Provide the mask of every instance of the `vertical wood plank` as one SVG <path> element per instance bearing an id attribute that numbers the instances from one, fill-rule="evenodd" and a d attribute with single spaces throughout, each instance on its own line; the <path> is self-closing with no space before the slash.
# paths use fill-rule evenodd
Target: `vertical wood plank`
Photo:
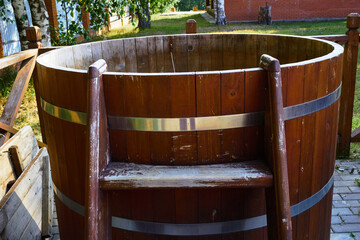
<path id="1" fill-rule="evenodd" d="M 126 116 L 139 117 L 148 117 L 148 101 L 149 99 L 148 95 L 149 93 L 146 79 L 141 76 L 137 75 L 133 76 L 128 75 L 124 75 L 124 100 L 125 112 Z M 151 163 L 150 158 L 150 144 L 149 133 L 147 132 L 127 131 L 127 149 L 128 155 L 127 157 L 129 162 L 149 164 Z"/>
<path id="2" fill-rule="evenodd" d="M 149 65 L 148 72 L 153 73 L 153 72 L 157 72 L 157 60 L 156 43 L 156 38 L 154 37 L 148 37 L 148 49 Z"/>
<path id="3" fill-rule="evenodd" d="M 163 60 L 164 58 L 163 66 L 162 68 L 164 69 L 163 72 L 174 72 L 174 67 L 173 69 L 171 54 L 173 54 L 173 49 L 172 44 L 173 40 L 173 36 L 162 36 L 163 42 Z"/>
<path id="4" fill-rule="evenodd" d="M 222 73 L 221 76 L 221 115 L 236 114 L 243 113 L 245 109 L 245 72 L 241 71 L 242 72 Z M 221 158 L 223 162 L 227 162 L 234 161 L 244 160 L 244 142 L 245 138 L 244 133 L 244 128 L 240 128 L 236 129 L 228 129 L 222 131 Z"/>
<path id="5" fill-rule="evenodd" d="M 256 41 L 257 41 L 257 36 L 255 35 L 247 35 L 245 41 L 246 55 L 246 63 L 245 68 L 248 68 L 257 67 L 258 65 L 257 59 L 258 53 Z"/>
<path id="6" fill-rule="evenodd" d="M 299 118 L 291 120 L 285 122 L 286 140 L 288 164 L 288 175 L 292 177 L 289 178 L 290 194 L 290 202 L 292 206 L 299 201 L 298 197 L 299 181 L 299 169 L 301 156 L 301 139 L 302 131 L 301 133 L 302 120 Z M 287 79 L 287 83 L 286 90 L 287 88 L 286 103 L 284 106 L 289 106 L 302 103 L 303 101 L 303 88 L 304 66 L 296 66 L 288 68 Z M 293 237 L 295 238 L 297 230 L 297 218 L 292 218 L 293 228 Z"/>
<path id="7" fill-rule="evenodd" d="M 235 57 L 234 62 L 234 68 L 239 69 L 245 68 L 246 66 L 247 59 L 246 58 L 246 38 L 249 36 L 245 35 L 235 35 L 235 37 L 234 42 L 235 40 L 234 47 L 234 53 L 233 53 Z"/>
<path id="8" fill-rule="evenodd" d="M 266 71 L 245 71 L 245 112 L 255 112 L 264 110 L 264 100 Z M 244 128 L 244 134 L 246 138 L 244 142 L 245 146 L 245 157 L 250 160 L 262 158 L 264 156 L 263 137 L 264 135 L 263 126 L 256 126 L 252 127 Z M 262 146 L 259 148 L 258 146 Z"/>
<path id="9" fill-rule="evenodd" d="M 188 57 L 187 61 L 188 65 L 187 67 L 189 72 L 199 71 L 200 69 L 200 64 L 199 45 L 199 36 L 197 35 L 189 35 L 187 36 L 188 48 Z"/>
<path id="10" fill-rule="evenodd" d="M 197 116 L 213 116 L 221 114 L 221 106 L 220 73 L 213 74 L 196 74 L 196 96 Z M 220 162 L 220 155 L 221 131 L 206 131 L 202 132 L 198 132 L 198 164 L 208 164 Z M 210 190 L 199 190 L 198 198 L 199 220 L 201 222 L 212 222 L 221 220 L 221 189 L 212 189 Z M 202 238 L 203 239 L 217 239 L 216 235 Z"/>
<path id="11" fill-rule="evenodd" d="M 199 49 L 200 63 L 200 67 L 199 71 L 205 71 L 212 70 L 211 67 L 211 57 L 209 57 L 209 53 L 210 54 L 209 52 L 211 48 L 211 40 L 209 35 L 200 35 L 199 42 Z M 200 57 L 202 56 L 208 56 L 208 57 Z"/>
<path id="12" fill-rule="evenodd" d="M 220 74 L 218 71 L 217 73 L 205 74 L 196 74 L 196 96 L 197 116 L 215 116 L 221 113 L 221 106 L 220 99 L 221 95 L 220 84 Z M 198 132 L 198 163 L 203 164 L 207 164 L 216 163 L 220 161 L 220 154 L 221 130 L 216 130 L 212 131 L 208 131 Z"/>
<path id="13" fill-rule="evenodd" d="M 222 43 L 222 51 L 223 57 L 222 55 L 223 63 L 222 69 L 225 70 L 234 69 L 235 67 L 235 59 L 236 55 L 234 53 L 235 47 L 239 47 L 234 44 L 234 43 L 236 39 L 236 35 L 228 34 L 230 35 L 224 35 L 224 37 Z"/>
<path id="14" fill-rule="evenodd" d="M 299 172 L 299 201 L 303 201 L 312 195 L 311 188 L 311 183 L 313 171 L 312 167 L 314 159 L 313 158 L 313 153 L 315 149 L 315 145 L 313 141 L 315 137 L 315 130 L 316 117 L 315 113 L 310 115 L 306 116 L 301 119 L 302 123 L 301 136 L 301 156 Z M 305 102 L 313 100 L 317 98 L 318 74 L 318 64 L 314 63 L 305 66 L 304 77 L 304 100 Z M 298 226 L 301 226 L 301 230 L 298 230 L 296 234 L 297 239 L 309 239 L 310 212 L 306 211 L 297 217 L 297 222 Z"/>
<path id="15" fill-rule="evenodd" d="M 316 131 L 315 135 L 314 144 L 317 146 L 313 152 L 315 161 L 313 162 L 312 187 L 312 194 L 313 194 L 320 190 L 323 185 L 322 181 L 324 164 L 328 164 L 324 157 L 325 151 L 329 151 L 328 145 L 326 147 L 324 141 L 326 141 L 325 137 L 326 131 L 326 114 L 327 108 L 317 112 L 316 115 L 316 121 L 315 125 Z M 328 59 L 319 63 L 318 77 L 318 81 L 317 98 L 319 98 L 326 95 L 328 91 L 328 82 L 329 72 Z M 312 237 L 319 238 L 320 236 L 319 227 L 321 226 L 320 222 L 323 217 L 325 217 L 321 215 L 322 210 L 321 209 L 322 201 L 320 203 L 314 206 L 310 209 L 310 217 L 311 221 L 310 226 L 310 239 L 314 238 Z"/>
<path id="16" fill-rule="evenodd" d="M 171 112 L 172 117 L 196 117 L 196 102 L 195 79 L 195 74 L 189 75 L 170 75 L 171 93 Z M 178 133 L 173 133 L 172 136 L 173 160 L 175 165 L 193 165 L 197 164 L 197 136 L 196 132 L 180 132 Z M 177 189 L 175 192 L 175 201 L 176 223 L 198 223 L 198 190 L 188 189 Z M 185 239 L 197 239 L 197 237 L 188 237 Z M 175 239 L 183 239 L 181 236 Z"/>
<path id="17" fill-rule="evenodd" d="M 136 49 L 135 42 L 133 39 L 123 39 L 124 50 L 125 60 L 125 71 L 128 72 L 137 72 L 138 67 L 137 66 L 137 57 L 135 47 Z"/>
<path id="18" fill-rule="evenodd" d="M 102 46 L 103 42 L 93 42 L 95 43 L 91 43 L 92 55 L 92 61 L 93 63 L 100 59 L 103 59 L 103 57 L 104 49 L 103 51 Z M 109 64 L 111 64 L 110 61 L 108 59 L 104 59 L 107 62 L 109 62 Z M 107 56 L 107 54 L 104 55 Z"/>
<path id="19" fill-rule="evenodd" d="M 243 72 L 223 73 L 221 75 L 221 113 L 222 115 L 243 113 L 245 109 L 245 92 L 245 73 Z M 240 129 L 223 130 L 221 149 L 222 162 L 227 162 L 243 160 L 244 158 L 244 128 L 238 128 Z M 243 189 L 221 189 L 221 196 L 222 205 L 221 210 L 224 221 L 238 220 L 244 217 L 244 210 L 243 206 L 245 197 Z M 224 239 L 242 239 L 245 233 L 241 232 L 239 233 L 229 234 L 222 238 Z"/>
<path id="20" fill-rule="evenodd" d="M 195 73 L 190 75 L 170 75 L 171 95 L 171 112 L 172 117 L 196 117 L 196 106 Z M 197 132 L 179 132 L 172 134 L 173 162 L 176 165 L 193 165 L 197 164 Z"/>
<path id="21" fill-rule="evenodd" d="M 188 70 L 188 55 L 187 50 L 188 46 L 187 39 L 187 35 L 179 35 L 173 39 L 173 55 L 176 72 L 187 72 Z"/>
<path id="22" fill-rule="evenodd" d="M 221 34 L 211 34 L 209 40 L 210 38 L 210 47 L 211 65 L 209 70 L 214 71 L 218 71 L 223 69 L 223 55 L 222 51 L 223 45 L 222 40 L 223 42 L 223 35 Z M 207 55 L 203 55 L 201 56 L 205 56 Z"/>
<path id="23" fill-rule="evenodd" d="M 261 70 L 262 71 L 245 71 L 245 101 L 244 112 L 250 112 L 263 111 L 265 107 L 264 103 L 265 99 L 265 88 L 266 72 Z M 245 147 L 244 152 L 246 159 L 250 160 L 263 158 L 264 154 L 264 133 L 263 126 L 256 126 L 243 129 L 245 138 L 244 143 Z M 244 194 L 246 197 L 244 200 L 243 211 L 246 218 L 260 215 L 265 212 L 265 193 L 264 189 L 247 189 Z M 265 233 L 264 228 L 260 229 L 252 230 L 244 232 L 244 239 L 262 239 Z M 249 53 L 248 48 L 246 50 L 246 56 Z"/>
<path id="24" fill-rule="evenodd" d="M 165 66 L 164 68 L 165 63 L 164 48 L 163 37 L 161 36 L 155 36 L 154 38 L 155 42 L 156 56 L 156 71 L 159 72 L 165 72 Z"/>
<path id="25" fill-rule="evenodd" d="M 108 116 L 125 116 L 125 107 L 124 98 L 125 94 L 124 83 L 124 75 L 117 75 L 113 76 L 109 75 L 103 75 L 104 83 L 104 87 L 106 104 Z M 128 161 L 127 152 L 127 131 L 114 129 L 109 129 L 110 152 L 112 161 Z"/>
<path id="26" fill-rule="evenodd" d="M 124 71 L 126 62 L 125 61 L 125 55 L 123 43 L 123 40 L 112 40 L 108 41 L 102 42 L 102 58 L 106 61 L 108 65 L 108 70 L 106 71 L 116 71 L 116 72 L 120 71 Z M 93 59 L 96 61 L 99 59 Z"/>
<path id="27" fill-rule="evenodd" d="M 149 70 L 149 63 L 148 44 L 148 39 L 146 38 L 135 38 L 136 49 L 137 67 L 137 72 L 148 72 Z"/>

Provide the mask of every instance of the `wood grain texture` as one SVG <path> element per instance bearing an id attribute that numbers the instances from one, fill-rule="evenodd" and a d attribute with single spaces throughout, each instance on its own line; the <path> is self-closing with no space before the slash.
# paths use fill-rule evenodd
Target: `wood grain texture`
<path id="1" fill-rule="evenodd" d="M 16 179 L 16 176 L 12 166 L 11 159 L 9 151 L 9 148 L 16 145 L 19 149 L 19 154 L 21 157 L 21 165 L 25 167 L 29 164 L 31 160 L 35 157 L 39 150 L 36 139 L 34 134 L 29 126 L 23 128 L 16 134 L 5 144 L 0 148 L 0 163 L 1 167 L 0 172 L 0 199 L 5 195 L 6 187 L 8 182 Z"/>
<path id="2" fill-rule="evenodd" d="M 42 207 L 42 186 L 43 164 L 43 158 L 48 156 L 47 149 L 43 147 L 31 161 L 28 166 L 6 195 L 0 202 L 0 216 L 5 216 L 1 219 L 6 219 L 3 223 L 0 235 L 2 239 L 41 239 Z"/>

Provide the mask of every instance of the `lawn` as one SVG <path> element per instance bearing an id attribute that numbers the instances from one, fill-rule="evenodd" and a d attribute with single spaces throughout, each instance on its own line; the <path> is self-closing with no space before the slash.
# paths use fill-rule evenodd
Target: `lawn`
<path id="1" fill-rule="evenodd" d="M 151 29 L 138 30 L 134 25 L 130 24 L 119 29 L 114 29 L 102 36 L 96 37 L 92 41 L 102 40 L 105 36 L 109 39 L 124 38 L 140 36 L 156 35 L 175 34 L 185 33 L 185 27 L 187 19 L 196 19 L 199 33 L 216 33 L 223 32 L 246 33 L 286 34 L 307 36 L 316 35 L 322 35 L 343 34 L 347 31 L 346 24 L 346 20 L 322 21 L 317 21 L 273 22 L 271 26 L 263 25 L 259 25 L 256 23 L 230 23 L 226 26 L 218 26 L 209 23 L 198 13 L 192 14 L 151 15 Z M 16 122 L 15 127 L 19 128 L 25 125 L 32 126 L 38 138 L 40 137 L 40 131 L 34 98 L 36 98 L 31 84 L 26 94 Z M 354 115 L 352 128 L 354 129 L 360 125 L 360 56 L 359 53 L 356 94 L 355 99 Z M 351 153 L 353 157 L 360 158 L 360 144 L 352 144 Z M 0 111 L 2 111 L 2 106 L 5 102 L 7 97 L 6 93 L 0 94 Z M 0 77 L 0 84 L 2 79 Z"/>
<path id="2" fill-rule="evenodd" d="M 151 17 L 151 28 L 149 29 L 141 30 L 137 29 L 134 25 L 130 24 L 120 29 L 113 30 L 105 35 L 108 39 L 117 38 L 123 38 L 141 36 L 171 34 L 178 34 L 185 33 L 186 20 L 191 19 L 195 19 L 197 23 L 199 33 L 233 32 L 238 33 L 257 33 L 280 34 L 303 35 L 303 36 L 318 35 L 345 34 L 346 30 L 346 20 L 325 21 L 311 22 L 307 21 L 289 22 L 273 22 L 273 24 L 269 26 L 265 25 L 259 25 L 256 23 L 230 23 L 226 26 L 218 26 L 207 22 L 198 12 L 194 14 L 185 14 L 153 15 Z"/>

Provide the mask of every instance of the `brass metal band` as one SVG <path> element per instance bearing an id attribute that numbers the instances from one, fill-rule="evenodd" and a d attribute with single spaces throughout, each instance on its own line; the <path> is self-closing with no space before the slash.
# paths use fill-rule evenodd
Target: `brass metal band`
<path id="1" fill-rule="evenodd" d="M 266 214 L 260 216 L 237 220 L 221 222 L 202 223 L 192 224 L 182 224 L 166 223 L 154 222 L 135 220 L 112 216 L 112 227 L 129 231 L 162 235 L 185 236 L 195 236 L 210 235 L 231 233 L 245 231 L 265 227 L 267 224 Z M 293 217 L 303 212 L 308 210 L 325 197 L 333 185 L 334 181 L 334 176 L 332 176 L 328 182 L 318 192 L 306 199 L 292 206 L 291 207 L 291 216 Z M 59 200 L 70 209 L 83 217 L 85 214 L 85 210 L 84 206 L 74 201 L 65 195 L 58 189 L 54 183 L 54 191 Z"/>
<path id="2" fill-rule="evenodd" d="M 252 112 L 239 114 L 201 117 L 177 118 L 155 118 L 133 117 L 109 116 L 108 115 L 109 127 L 111 129 L 156 132 L 171 132 L 194 131 L 198 131 L 215 130 L 237 128 L 261 125 L 264 120 L 264 112 Z M 286 107 L 284 109 L 284 119 L 288 120 L 305 116 L 312 113 L 319 111 L 326 108 L 334 103 L 339 99 L 341 92 L 341 84 L 336 90 L 325 96 L 317 99 L 300 104 Z M 63 120 L 80 124 L 86 125 L 86 113 L 70 110 L 56 106 L 47 102 L 41 98 L 41 106 L 46 113 Z"/>
<path id="3" fill-rule="evenodd" d="M 56 106 L 52 104 L 47 102 L 42 98 L 40 96 L 40 101 L 41 107 L 44 111 L 50 115 L 55 117 L 66 121 L 84 125 L 86 125 L 87 119 L 87 114 L 84 112 L 75 111 Z"/>

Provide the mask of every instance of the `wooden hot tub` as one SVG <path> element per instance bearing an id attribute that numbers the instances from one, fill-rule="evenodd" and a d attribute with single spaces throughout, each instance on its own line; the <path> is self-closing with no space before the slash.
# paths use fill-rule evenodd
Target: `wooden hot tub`
<path id="1" fill-rule="evenodd" d="M 302 37 L 275 35 L 238 34 L 202 34 L 192 35 L 156 36 L 98 42 L 63 48 L 42 55 L 37 59 L 38 79 L 38 95 L 42 110 L 40 114 L 49 149 L 61 239 L 82 239 L 84 232 L 84 214 L 86 155 L 87 70 L 90 64 L 101 58 L 108 63 L 108 71 L 103 75 L 107 113 L 109 117 L 109 130 L 111 158 L 115 161 L 162 165 L 192 165 L 234 162 L 264 158 L 263 114 L 258 112 L 264 111 L 264 91 L 266 72 L 258 67 L 261 54 L 266 53 L 280 60 L 282 76 L 288 167 L 293 233 L 295 239 L 329 239 L 331 214 L 333 177 L 337 132 L 338 110 L 342 71 L 342 47 L 331 42 Z M 112 193 L 113 239 L 266 239 L 265 189 L 237 189 L 225 187 L 221 189 L 199 189 L 125 190 Z M 189 125 L 161 125 L 145 120 L 155 118 L 187 118 Z M 242 114 L 242 120 L 236 120 L 230 129 L 228 123 L 220 124 L 219 115 Z M 196 235 L 192 237 L 168 236 L 177 231 L 183 235 Z M 160 226 L 157 235 L 149 229 L 155 225 Z M 207 120 L 199 123 L 197 117 L 210 116 Z M 200 222 L 204 232 L 196 231 Z"/>

